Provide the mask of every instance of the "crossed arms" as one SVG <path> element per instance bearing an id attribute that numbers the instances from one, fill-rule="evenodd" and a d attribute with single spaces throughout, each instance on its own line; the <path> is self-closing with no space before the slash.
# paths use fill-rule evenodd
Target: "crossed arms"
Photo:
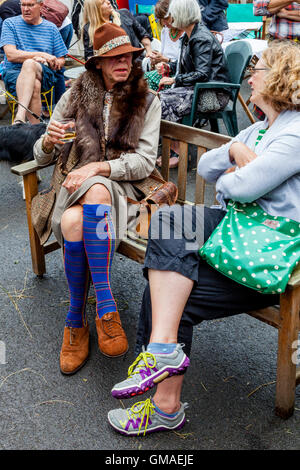
<path id="1" fill-rule="evenodd" d="M 300 21 L 300 10 L 296 9 L 289 10 L 289 9 L 285 8 L 293 3 L 289 0 L 280 0 L 260 1 L 256 1 L 254 0 L 253 5 L 254 3 L 254 8 L 255 14 L 260 16 L 265 15 L 271 16 L 276 15 L 277 17 L 286 19 L 286 20 L 298 22 Z M 295 0 L 294 3 L 300 3 L 300 0 Z"/>

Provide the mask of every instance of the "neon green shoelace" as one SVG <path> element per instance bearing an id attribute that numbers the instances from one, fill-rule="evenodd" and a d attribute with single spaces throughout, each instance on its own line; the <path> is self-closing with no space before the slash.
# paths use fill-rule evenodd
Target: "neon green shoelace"
<path id="1" fill-rule="evenodd" d="M 141 422 L 139 426 L 139 428 L 138 435 L 139 435 L 146 415 L 146 420 L 145 427 L 143 435 L 145 436 L 145 435 L 148 425 L 150 415 L 154 414 L 155 406 L 152 404 L 151 399 L 146 399 L 145 401 L 141 401 L 134 404 L 128 411 L 126 409 L 127 417 L 128 415 L 128 420 L 130 420 L 134 417 L 135 420 L 138 416 L 139 417 L 141 418 Z"/>
<path id="2" fill-rule="evenodd" d="M 132 377 L 135 374 L 139 373 L 139 370 L 145 366 L 151 369 L 155 367 L 156 363 L 156 359 L 154 355 L 148 352 L 142 352 L 131 365 L 128 369 L 128 378 Z M 153 362 L 153 364 L 149 364 L 148 359 L 151 359 Z M 143 361 L 140 363 L 138 362 Z"/>

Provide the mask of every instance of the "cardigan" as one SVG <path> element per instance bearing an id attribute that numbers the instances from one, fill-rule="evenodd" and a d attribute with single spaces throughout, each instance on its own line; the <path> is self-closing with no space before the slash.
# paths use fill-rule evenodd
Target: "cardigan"
<path id="1" fill-rule="evenodd" d="M 268 128 L 268 119 L 258 122 L 242 131 L 227 144 L 203 154 L 198 165 L 198 173 L 209 182 L 216 182 L 217 199 L 225 209 L 225 200 L 231 199 L 243 203 L 256 201 L 269 215 L 287 217 L 300 222 L 300 111 L 282 111 L 260 141 L 255 147 L 255 144 L 259 130 Z M 231 163 L 229 157 L 229 149 L 233 142 L 241 142 L 246 145 L 257 154 L 257 158 L 245 166 L 237 169 L 229 174 L 224 174 L 225 170 L 235 165 L 235 162 Z"/>

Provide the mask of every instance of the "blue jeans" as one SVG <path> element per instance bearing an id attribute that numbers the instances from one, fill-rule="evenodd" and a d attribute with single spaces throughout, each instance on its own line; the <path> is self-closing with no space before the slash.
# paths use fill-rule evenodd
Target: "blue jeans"
<path id="1" fill-rule="evenodd" d="M 73 27 L 71 23 L 70 24 L 66 26 L 62 29 L 61 28 L 60 33 L 65 44 L 67 49 L 69 49 L 73 34 Z"/>
<path id="2" fill-rule="evenodd" d="M 59 100 L 62 95 L 66 90 L 64 77 L 64 73 L 65 69 L 63 67 L 61 70 L 56 72 L 56 82 L 54 92 L 54 103 L 56 104 Z M 69 24 L 59 31 L 65 44 L 68 50 L 73 36 L 73 28 L 72 24 Z"/>
<path id="3" fill-rule="evenodd" d="M 60 70 L 55 72 L 56 79 L 54 91 L 54 96 L 53 101 L 56 105 L 62 95 L 66 90 L 65 84 L 64 73 L 65 69 L 63 68 Z"/>
<path id="4" fill-rule="evenodd" d="M 0 17 L 0 39 L 1 37 L 2 25 L 3 21 Z M 0 48 L 0 54 L 2 54 L 4 52 L 2 48 Z"/>

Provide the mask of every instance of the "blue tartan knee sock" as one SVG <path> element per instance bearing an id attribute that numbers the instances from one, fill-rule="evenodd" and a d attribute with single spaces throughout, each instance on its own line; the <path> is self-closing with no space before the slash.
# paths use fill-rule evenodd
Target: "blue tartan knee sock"
<path id="1" fill-rule="evenodd" d="M 66 320 L 66 326 L 76 328 L 80 328 L 87 325 L 87 320 L 85 312 L 85 305 L 88 286 L 88 266 L 83 241 L 72 242 L 64 240 L 64 258 L 65 272 L 69 288 L 70 296 L 70 305 Z"/>
<path id="2" fill-rule="evenodd" d="M 83 204 L 83 236 L 85 249 L 92 278 L 96 296 L 96 309 L 98 317 L 101 318 L 104 314 L 117 311 L 117 309 L 115 301 L 111 291 L 110 282 L 111 265 L 115 249 L 115 232 L 111 216 L 111 206 L 100 204 Z"/>

